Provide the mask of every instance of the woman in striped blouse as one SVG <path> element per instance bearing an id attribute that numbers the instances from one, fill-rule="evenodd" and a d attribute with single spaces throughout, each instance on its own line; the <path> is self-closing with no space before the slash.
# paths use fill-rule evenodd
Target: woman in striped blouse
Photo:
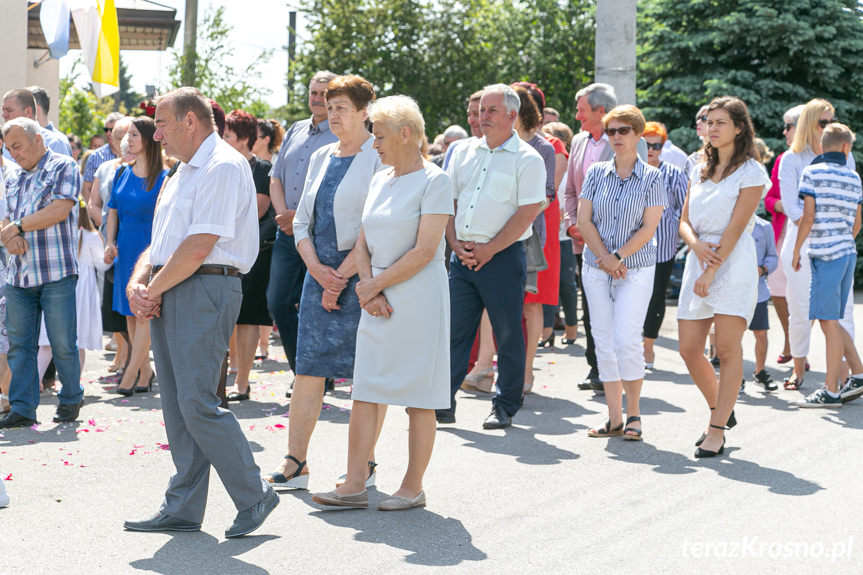
<path id="1" fill-rule="evenodd" d="M 629 440 L 640 440 L 642 436 L 639 403 L 644 371 L 641 331 L 653 288 L 656 259 L 655 233 L 668 199 L 660 171 L 644 163 L 637 155 L 637 146 L 645 127 L 645 120 L 639 109 L 629 104 L 613 108 L 602 120 L 615 155 L 612 160 L 595 163 L 587 172 L 578 204 L 577 223 L 585 242 L 583 284 L 590 310 L 600 376 L 606 394 L 609 416 L 604 425 L 588 430 L 590 438 L 620 435 Z M 622 392 L 627 394 L 627 416 L 625 430 L 622 418 Z"/>
<path id="2" fill-rule="evenodd" d="M 647 122 L 643 135 L 648 147 L 647 156 L 648 165 L 658 168 L 662 174 L 668 202 L 656 232 L 657 248 L 657 259 L 653 291 L 643 326 L 644 342 L 644 356 L 645 368 L 653 369 L 655 360 L 654 345 L 665 315 L 665 298 L 679 241 L 679 223 L 687 188 L 687 179 L 679 168 L 667 162 L 660 161 L 661 150 L 667 139 L 667 134 L 663 125 L 657 122 Z"/>

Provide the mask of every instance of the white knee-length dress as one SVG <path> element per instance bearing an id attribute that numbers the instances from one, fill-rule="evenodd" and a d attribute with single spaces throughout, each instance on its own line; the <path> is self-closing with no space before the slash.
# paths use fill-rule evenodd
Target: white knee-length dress
<path id="1" fill-rule="evenodd" d="M 716 314 L 739 316 L 750 322 L 757 302 L 758 283 L 757 260 L 754 241 L 751 235 L 754 224 L 754 215 L 738 240 L 733 250 L 716 272 L 707 297 L 702 298 L 694 293 L 694 286 L 702 273 L 702 267 L 695 253 L 690 251 L 686 259 L 678 305 L 678 319 L 692 320 L 712 318 Z M 699 181 L 703 163 L 695 166 L 690 175 L 689 207 L 689 222 L 700 241 L 718 243 L 730 222 L 741 189 L 762 186 L 762 199 L 770 185 L 770 180 L 763 165 L 754 159 L 749 159 L 730 175 L 717 183 L 710 180 Z"/>
<path id="2" fill-rule="evenodd" d="M 367 311 L 362 312 L 357 334 L 352 396 L 354 400 L 427 409 L 449 408 L 450 404 L 450 352 L 449 293 L 442 238 L 434 258 L 420 271 L 409 279 L 385 289 L 384 294 L 393 310 L 389 318 L 371 316 Z M 454 214 L 452 183 L 447 174 L 433 164 L 426 162 L 423 169 L 395 178 L 390 170 L 381 171 L 373 177 L 363 212 L 362 224 L 366 242 L 371 256 L 372 272 L 376 276 L 398 261 L 402 256 L 415 247 L 421 215 L 430 214 Z"/>

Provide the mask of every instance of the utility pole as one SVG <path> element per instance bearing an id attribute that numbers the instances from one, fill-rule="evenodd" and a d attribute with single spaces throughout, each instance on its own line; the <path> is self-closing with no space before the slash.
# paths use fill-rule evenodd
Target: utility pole
<path id="1" fill-rule="evenodd" d="M 197 56 L 196 47 L 197 25 L 197 18 L 198 0 L 186 0 L 184 30 L 184 66 L 182 72 L 182 82 L 184 86 L 195 86 L 196 80 L 196 66 Z"/>
<path id="2" fill-rule="evenodd" d="M 636 0 L 598 0 L 596 7 L 595 68 L 595 81 L 610 84 L 615 88 L 618 104 L 636 104 L 636 26 L 637 4 Z"/>
<path id="3" fill-rule="evenodd" d="M 289 105 L 293 102 L 294 96 L 294 76 L 293 72 L 296 44 L 296 33 L 297 11 L 292 9 L 289 13 L 288 38 L 288 52 L 287 75 L 287 102 Z"/>

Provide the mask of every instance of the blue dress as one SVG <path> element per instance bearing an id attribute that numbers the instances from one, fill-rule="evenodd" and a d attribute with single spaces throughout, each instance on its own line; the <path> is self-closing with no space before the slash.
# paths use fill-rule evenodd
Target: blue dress
<path id="1" fill-rule="evenodd" d="M 117 210 L 118 220 L 117 243 L 118 255 L 114 263 L 114 271 L 113 310 L 126 316 L 133 316 L 126 294 L 126 288 L 136 262 L 143 251 L 150 245 L 154 212 L 159 191 L 167 171 L 163 169 L 151 191 L 146 189 L 146 178 L 141 178 L 135 175 L 131 166 L 127 166 L 115 181 L 107 208 Z"/>
<path id="2" fill-rule="evenodd" d="M 332 378 L 349 378 L 353 377 L 357 329 L 361 314 L 361 309 L 355 289 L 359 279 L 358 274 L 352 277 L 338 299 L 340 309 L 328 312 L 322 306 L 323 287 L 307 272 L 304 281 L 299 311 L 296 374 Z M 319 262 L 336 270 L 351 250 L 338 250 L 333 208 L 334 198 L 338 187 L 354 158 L 332 156 L 315 199 L 312 240 Z"/>

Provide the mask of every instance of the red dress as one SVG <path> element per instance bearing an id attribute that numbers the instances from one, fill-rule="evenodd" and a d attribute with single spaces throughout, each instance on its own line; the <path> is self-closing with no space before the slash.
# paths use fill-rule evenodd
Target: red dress
<path id="1" fill-rule="evenodd" d="M 561 213 L 558 199 L 556 194 L 554 199 L 547 207 L 544 212 L 544 217 L 546 228 L 546 239 L 543 252 L 548 265 L 547 269 L 538 273 L 537 282 L 538 294 L 525 294 L 525 303 L 538 303 L 557 306 L 560 286 L 560 247 L 559 234 Z M 566 154 L 566 148 L 561 140 L 551 135 L 543 134 L 550 143 L 554 146 L 555 154 Z"/>

